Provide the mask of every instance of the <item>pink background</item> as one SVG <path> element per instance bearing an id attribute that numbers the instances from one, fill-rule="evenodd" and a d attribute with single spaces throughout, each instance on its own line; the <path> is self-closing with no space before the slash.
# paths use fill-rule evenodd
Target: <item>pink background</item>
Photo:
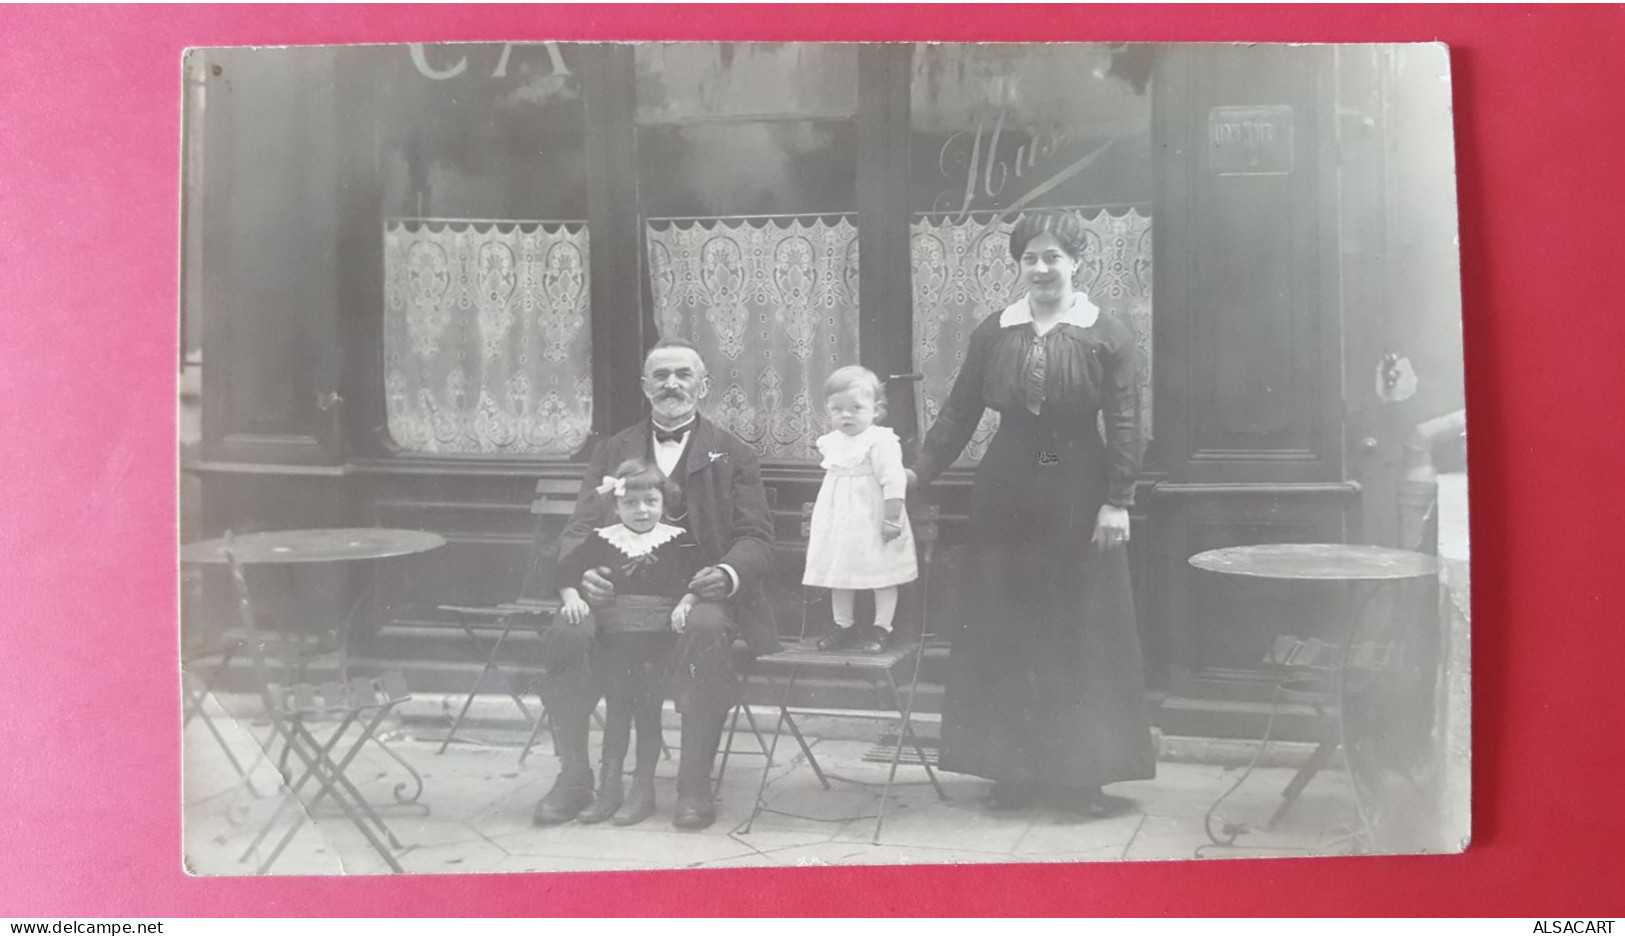
<path id="1" fill-rule="evenodd" d="M 1625 338 L 1620 211 L 1625 205 L 1625 8 L 1270 7 L 1253 9 L 1062 6 L 988 8 L 932 6 L 855 10 L 731 8 L 7 8 L 0 11 L 0 382 L 11 440 L 0 451 L 0 658 L 6 678 L 0 714 L 0 916 L 403 915 L 632 913 L 1461 914 L 1620 914 L 1625 880 L 1625 709 L 1620 690 L 1625 648 L 1620 406 Z M 180 58 L 187 45 L 539 39 L 1448 41 L 1455 70 L 1475 541 L 1475 841 L 1465 856 L 1165 863 L 334 879 L 190 879 L 181 870 L 175 612 L 175 414 Z"/>

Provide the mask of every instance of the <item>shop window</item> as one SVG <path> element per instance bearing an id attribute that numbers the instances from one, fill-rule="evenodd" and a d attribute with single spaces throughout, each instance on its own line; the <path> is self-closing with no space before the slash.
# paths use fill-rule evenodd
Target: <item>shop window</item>
<path id="1" fill-rule="evenodd" d="M 857 50 L 855 46 L 790 44 L 650 43 L 636 49 L 639 199 L 645 226 L 654 320 L 661 336 L 689 340 L 699 348 L 711 371 L 712 389 L 702 408 L 707 416 L 753 445 L 764 460 L 783 463 L 817 462 L 813 441 L 825 431 L 822 384 L 833 368 L 858 361 L 858 232 L 856 226 L 857 132 Z"/>
<path id="2" fill-rule="evenodd" d="M 388 435 L 404 452 L 562 459 L 579 453 L 590 434 L 593 407 L 589 237 L 587 227 L 586 116 L 580 79 L 583 49 L 544 42 L 370 47 L 355 53 L 356 78 L 383 84 L 357 119 L 372 121 L 383 241 L 383 396 Z"/>
<path id="3" fill-rule="evenodd" d="M 925 375 L 918 394 L 921 429 L 928 429 L 958 374 L 970 333 L 980 321 L 1021 296 L 1017 265 L 1009 254 L 1009 232 L 1021 209 L 1068 208 L 1083 216 L 1089 231 L 1075 286 L 1107 314 L 1114 315 L 1133 327 L 1141 353 L 1142 426 L 1151 429 L 1151 234 L 1150 111 L 1145 50 L 1136 47 L 1079 45 L 949 47 L 916 45 L 911 92 L 911 205 L 914 367 Z M 988 412 L 958 464 L 975 465 L 997 427 L 997 415 Z"/>
<path id="4" fill-rule="evenodd" d="M 695 344 L 711 370 L 711 392 L 704 404 L 705 415 L 751 444 L 764 459 L 817 461 L 814 440 L 825 431 L 821 385 L 835 368 L 858 361 L 858 233 L 849 216 L 804 218 L 712 219 L 650 224 L 647 232 L 656 322 L 662 336 L 682 338 Z"/>
<path id="5" fill-rule="evenodd" d="M 591 428 L 591 331 L 588 308 L 589 247 L 586 225 L 536 222 L 484 223 L 397 218 L 384 225 L 385 298 L 384 337 L 386 414 L 390 437 L 404 450 L 423 453 L 469 453 L 564 458 L 582 448 Z"/>

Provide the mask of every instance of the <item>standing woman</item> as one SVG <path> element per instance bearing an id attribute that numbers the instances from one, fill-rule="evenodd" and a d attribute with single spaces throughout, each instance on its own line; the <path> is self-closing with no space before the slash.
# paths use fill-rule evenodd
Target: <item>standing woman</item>
<path id="1" fill-rule="evenodd" d="M 1092 813 L 1102 809 L 1101 784 L 1154 777 L 1155 767 L 1127 559 L 1129 516 L 1142 449 L 1135 340 L 1128 326 L 1102 312 L 1071 285 L 1085 243 L 1083 221 L 1071 212 L 1034 212 L 1020 217 L 1009 240 L 1028 293 L 998 314 L 991 314 L 974 330 L 949 398 L 925 439 L 912 479 L 926 485 L 959 457 L 988 407 L 1000 413 L 1000 426 L 977 470 L 973 489 L 966 566 L 961 578 L 944 704 L 941 768 L 996 781 L 986 803 L 993 809 L 1010 809 L 1040 803 Z"/>

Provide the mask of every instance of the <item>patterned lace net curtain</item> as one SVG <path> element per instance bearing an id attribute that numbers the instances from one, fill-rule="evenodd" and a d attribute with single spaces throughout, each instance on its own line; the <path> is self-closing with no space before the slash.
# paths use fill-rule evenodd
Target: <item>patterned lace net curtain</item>
<path id="1" fill-rule="evenodd" d="M 647 232 L 656 319 L 661 336 L 693 342 L 711 368 L 711 392 L 701 407 L 706 416 L 752 445 L 765 460 L 817 461 L 814 440 L 825 431 L 822 384 L 833 369 L 858 360 L 858 232 L 848 216 L 769 218 L 718 218 L 687 222 L 650 222 Z"/>
<path id="2" fill-rule="evenodd" d="M 565 458 L 577 451 L 589 436 L 592 409 L 590 328 L 588 316 L 588 233 L 583 224 L 527 221 L 496 224 L 424 219 L 398 219 L 385 223 L 385 299 L 384 338 L 387 426 L 393 441 L 407 451 Z"/>
<path id="3" fill-rule="evenodd" d="M 1001 311 L 1025 291 L 1018 285 L 1019 267 L 1009 254 L 1009 234 L 1014 220 L 974 215 L 961 220 L 928 216 L 917 217 L 911 226 L 916 370 L 924 374 L 920 395 L 920 424 L 927 429 L 934 421 L 959 372 L 971 332 L 987 315 Z M 1151 219 L 1132 207 L 1115 215 L 1105 210 L 1079 211 L 1087 226 L 1086 248 L 1073 284 L 1105 313 L 1132 325 L 1140 352 L 1141 423 L 1148 439 L 1151 426 Z M 989 410 L 957 465 L 978 463 L 999 423 L 997 414 Z"/>

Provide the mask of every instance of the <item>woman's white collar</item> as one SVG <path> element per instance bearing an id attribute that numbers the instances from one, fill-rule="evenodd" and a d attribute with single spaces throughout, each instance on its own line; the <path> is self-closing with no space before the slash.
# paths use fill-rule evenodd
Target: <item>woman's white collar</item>
<path id="1" fill-rule="evenodd" d="M 659 522 L 649 531 L 642 533 L 636 533 L 620 523 L 598 530 L 600 536 L 629 558 L 637 558 L 647 555 L 663 545 L 675 539 L 685 531 L 681 528 Z"/>
<path id="2" fill-rule="evenodd" d="M 1082 328 L 1092 327 L 1099 319 L 1100 309 L 1090 301 L 1084 293 L 1074 291 L 1072 305 L 1059 319 L 1060 323 L 1073 325 Z M 1000 318 L 1000 328 L 1033 323 L 1033 319 L 1027 295 L 1022 297 L 1004 309 Z"/>

